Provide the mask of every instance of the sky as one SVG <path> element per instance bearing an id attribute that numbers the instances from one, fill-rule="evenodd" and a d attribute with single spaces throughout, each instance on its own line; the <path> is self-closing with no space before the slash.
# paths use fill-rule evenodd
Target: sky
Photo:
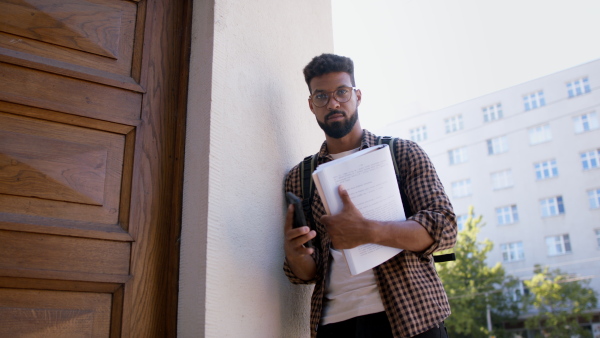
<path id="1" fill-rule="evenodd" d="M 395 0 L 332 0 L 334 53 L 352 57 L 355 64 L 355 76 L 357 87 L 362 91 L 362 101 L 359 111 L 362 126 L 376 133 L 390 123 L 420 112 L 440 109 L 600 58 L 600 0 Z"/>

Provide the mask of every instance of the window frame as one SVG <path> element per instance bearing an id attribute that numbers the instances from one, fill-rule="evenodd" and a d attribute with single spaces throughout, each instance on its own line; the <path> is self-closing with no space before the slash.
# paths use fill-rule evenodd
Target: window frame
<path id="1" fill-rule="evenodd" d="M 519 279 L 519 285 L 515 288 L 510 289 L 512 290 L 511 294 L 512 300 L 516 302 L 519 301 L 525 296 L 530 294 L 530 292 L 526 285 L 525 285 L 524 281 Z"/>
<path id="2" fill-rule="evenodd" d="M 469 178 L 470 179 L 465 179 L 452 182 L 451 184 L 453 196 L 455 198 L 460 198 L 470 196 L 472 195 L 471 184 L 471 179 Z M 457 194 L 457 192 L 459 192 L 462 194 Z"/>
<path id="3" fill-rule="evenodd" d="M 568 233 L 564 234 L 550 236 L 546 236 L 545 239 L 547 250 L 547 255 L 552 257 L 555 256 L 560 256 L 572 253 L 572 247 L 570 237 Z M 554 249 L 557 249 L 560 244 L 560 250 L 551 250 L 551 246 L 554 246 Z M 553 243 L 549 243 L 549 239 L 553 239 L 554 241 Z"/>
<path id="4" fill-rule="evenodd" d="M 545 99 L 544 92 L 543 90 L 538 90 L 524 95 L 523 98 L 525 111 L 529 111 L 535 109 L 540 108 L 546 105 Z"/>
<path id="5" fill-rule="evenodd" d="M 496 218 L 499 226 L 514 224 L 519 221 L 518 210 L 516 203 L 511 205 L 507 205 L 495 208 Z"/>
<path id="6" fill-rule="evenodd" d="M 588 200 L 590 209 L 600 209 L 600 188 L 592 188 L 594 189 L 587 190 Z"/>
<path id="7" fill-rule="evenodd" d="M 508 263 L 520 261 L 524 261 L 525 259 L 524 247 L 522 241 L 513 242 L 505 243 L 500 244 L 501 254 L 502 252 L 502 260 L 504 263 Z"/>
<path id="8" fill-rule="evenodd" d="M 492 122 L 503 118 L 502 104 L 501 103 L 497 103 L 482 108 L 484 123 Z"/>
<path id="9" fill-rule="evenodd" d="M 600 124 L 598 118 L 598 113 L 595 111 L 591 111 L 586 113 L 575 116 L 572 119 L 574 127 L 575 134 L 580 134 L 598 129 L 600 128 Z"/>
<path id="10" fill-rule="evenodd" d="M 590 150 L 589 151 L 585 151 L 580 153 L 580 160 L 582 165 L 582 169 L 585 171 L 591 170 L 595 169 L 600 168 L 600 148 L 596 149 Z"/>
<path id="11" fill-rule="evenodd" d="M 535 126 L 528 129 L 529 137 L 529 141 L 530 145 L 535 145 L 551 141 L 552 139 L 552 135 L 550 126 L 549 122 L 541 125 Z"/>
<path id="12" fill-rule="evenodd" d="M 468 155 L 467 148 L 468 147 L 465 146 L 461 147 L 448 150 L 449 161 L 449 165 L 455 165 L 467 162 L 468 160 Z"/>
<path id="13" fill-rule="evenodd" d="M 552 178 L 558 177 L 559 173 L 556 159 L 552 159 L 550 160 L 541 161 L 533 164 L 535 173 L 536 181 L 540 181 L 545 180 Z"/>
<path id="14" fill-rule="evenodd" d="M 509 148 L 508 143 L 508 139 L 506 135 L 505 135 L 497 137 L 486 140 L 487 150 L 488 148 L 488 154 L 489 156 L 496 155 L 508 152 Z"/>
<path id="15" fill-rule="evenodd" d="M 446 134 L 457 132 L 464 129 L 464 125 L 463 118 L 462 114 L 458 114 L 444 119 L 445 128 Z"/>
<path id="16" fill-rule="evenodd" d="M 416 127 L 409 130 L 410 135 L 410 139 L 415 142 L 421 142 L 427 140 L 428 137 L 427 132 L 427 127 L 426 125 L 423 125 Z"/>
<path id="17" fill-rule="evenodd" d="M 509 188 L 514 186 L 514 181 L 511 168 L 499 171 L 493 172 L 490 175 L 493 190 L 499 190 Z"/>
<path id="18" fill-rule="evenodd" d="M 541 216 L 543 218 L 553 217 L 566 214 L 565 213 L 564 200 L 562 195 L 556 196 L 543 199 L 540 200 Z"/>
<path id="19" fill-rule="evenodd" d="M 573 98 L 581 95 L 586 94 L 591 92 L 591 87 L 589 83 L 588 75 L 580 78 L 570 81 L 566 83 L 567 90 L 567 94 L 569 98 Z"/>

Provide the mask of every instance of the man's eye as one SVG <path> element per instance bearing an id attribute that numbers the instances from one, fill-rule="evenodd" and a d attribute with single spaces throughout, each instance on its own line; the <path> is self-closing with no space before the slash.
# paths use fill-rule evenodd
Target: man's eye
<path id="1" fill-rule="evenodd" d="M 341 96 L 343 96 L 347 94 L 348 92 L 348 90 L 346 89 L 339 89 L 338 91 L 337 89 L 336 95 Z"/>
<path id="2" fill-rule="evenodd" d="M 323 100 L 328 98 L 327 94 L 321 93 L 317 94 L 315 94 L 315 99 L 319 100 Z"/>

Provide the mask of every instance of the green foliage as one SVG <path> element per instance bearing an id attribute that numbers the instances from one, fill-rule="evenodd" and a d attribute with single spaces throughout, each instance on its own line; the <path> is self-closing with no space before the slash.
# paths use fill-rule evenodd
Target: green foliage
<path id="1" fill-rule="evenodd" d="M 457 242 L 453 250 L 456 255 L 456 261 L 443 263 L 436 266 L 449 298 L 452 314 L 446 322 L 450 337 L 489 337 L 492 333 L 498 337 L 503 335 L 499 327 L 505 322 L 516 319 L 518 315 L 518 305 L 506 291 L 515 287 L 518 281 L 512 277 L 506 277 L 504 267 L 499 263 L 492 267 L 487 266 L 485 261 L 488 253 L 493 249 L 493 243 L 488 240 L 478 241 L 477 237 L 480 230 L 482 217 L 475 217 L 473 207 L 470 207 L 468 217 L 464 225 L 463 230 L 459 232 Z M 490 333 L 487 328 L 487 311 L 488 303 L 490 307 L 492 323 L 498 324 Z"/>
<path id="2" fill-rule="evenodd" d="M 578 335 L 582 337 L 591 337 L 590 333 L 582 329 L 578 322 L 578 318 L 583 318 L 591 321 L 592 313 L 588 311 L 597 307 L 597 296 L 595 291 L 588 287 L 590 281 L 575 278 L 558 270 L 549 271 L 548 267 L 542 268 L 536 265 L 533 278 L 524 282 L 530 292 L 524 299 L 525 310 L 532 309 L 538 311 L 535 315 L 528 318 L 525 323 L 526 327 L 530 329 L 541 329 L 544 336 L 557 337 L 570 337 Z"/>

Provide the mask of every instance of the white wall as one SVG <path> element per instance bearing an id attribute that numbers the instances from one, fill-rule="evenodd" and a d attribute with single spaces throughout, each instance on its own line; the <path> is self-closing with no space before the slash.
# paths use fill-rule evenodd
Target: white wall
<path id="1" fill-rule="evenodd" d="M 282 229 L 285 209 L 283 183 L 285 173 L 306 155 L 316 152 L 324 138 L 307 105 L 308 90 L 301 71 L 314 55 L 333 51 L 333 45 L 330 2 L 321 0 L 296 1 L 266 0 L 244 1 L 194 1 L 191 66 L 188 107 L 181 251 L 178 337 L 307 337 L 310 287 L 292 286 L 283 274 Z"/>

